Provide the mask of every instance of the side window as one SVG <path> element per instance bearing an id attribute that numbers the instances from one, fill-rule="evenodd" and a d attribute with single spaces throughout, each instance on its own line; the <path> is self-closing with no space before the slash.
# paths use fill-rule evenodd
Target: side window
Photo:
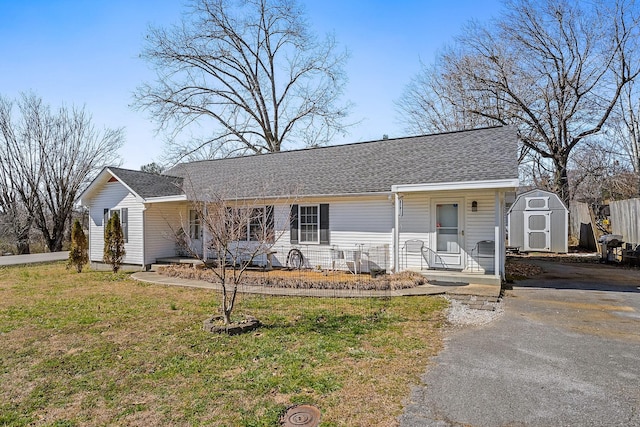
<path id="1" fill-rule="evenodd" d="M 299 220 L 300 236 L 300 243 L 319 243 L 319 209 L 318 205 L 313 205 L 311 206 L 300 206 Z"/>
<path id="2" fill-rule="evenodd" d="M 201 220 L 199 212 L 196 210 L 191 209 L 189 212 L 189 235 L 191 239 L 201 239 Z"/>
<path id="3" fill-rule="evenodd" d="M 121 226 L 123 234 L 124 243 L 128 243 L 128 208 L 116 209 L 109 209 L 105 208 L 103 212 L 103 229 L 106 230 L 107 223 L 112 216 L 117 212 Z"/>
<path id="4" fill-rule="evenodd" d="M 549 210 L 549 197 L 525 197 L 526 206 L 524 210 Z"/>

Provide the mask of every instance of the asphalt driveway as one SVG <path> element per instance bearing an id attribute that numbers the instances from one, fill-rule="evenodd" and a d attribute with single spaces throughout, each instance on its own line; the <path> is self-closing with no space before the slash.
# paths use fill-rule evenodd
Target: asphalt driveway
<path id="1" fill-rule="evenodd" d="M 448 426 L 640 426 L 640 271 L 595 264 L 563 263 L 535 260 L 545 271 L 540 277 L 518 282 L 504 299 L 504 315 L 488 325 L 451 331 L 444 349 L 423 377 L 424 385 L 414 389 L 400 422 L 403 427 Z"/>

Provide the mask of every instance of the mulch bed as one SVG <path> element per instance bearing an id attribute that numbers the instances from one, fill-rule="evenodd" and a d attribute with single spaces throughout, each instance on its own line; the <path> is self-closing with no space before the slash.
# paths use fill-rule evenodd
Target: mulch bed
<path id="1" fill-rule="evenodd" d="M 515 261 L 507 261 L 505 268 L 505 273 L 507 278 L 520 279 L 532 277 L 536 276 L 542 273 L 543 269 L 536 265 L 521 261 L 513 262 Z"/>

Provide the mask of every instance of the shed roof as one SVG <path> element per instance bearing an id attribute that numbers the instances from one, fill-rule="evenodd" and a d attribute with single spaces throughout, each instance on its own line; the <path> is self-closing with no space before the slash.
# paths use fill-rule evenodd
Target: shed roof
<path id="1" fill-rule="evenodd" d="M 167 173 L 184 178 L 184 188 L 189 199 L 203 198 L 207 195 L 222 195 L 226 197 L 263 197 L 310 196 L 388 192 L 393 185 L 482 181 L 518 178 L 517 149 L 517 139 L 515 127 L 492 127 L 473 130 L 400 138 L 241 157 L 184 163 L 171 168 Z"/>

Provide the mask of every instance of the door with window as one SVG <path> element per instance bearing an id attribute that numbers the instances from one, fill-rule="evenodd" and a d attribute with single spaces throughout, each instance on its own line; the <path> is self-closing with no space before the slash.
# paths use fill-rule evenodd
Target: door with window
<path id="1" fill-rule="evenodd" d="M 203 247 L 203 236 L 202 221 L 200 211 L 195 209 L 189 209 L 189 236 L 188 243 L 190 248 L 194 251 L 200 255 L 202 255 Z"/>
<path id="2" fill-rule="evenodd" d="M 464 213 L 462 200 L 443 200 L 441 201 L 435 201 L 433 205 L 433 216 L 435 234 L 434 242 L 431 246 L 430 255 L 430 266 L 437 268 L 452 269 L 459 270 L 464 269 L 464 258 L 462 254 L 464 235 L 463 223 Z"/>

